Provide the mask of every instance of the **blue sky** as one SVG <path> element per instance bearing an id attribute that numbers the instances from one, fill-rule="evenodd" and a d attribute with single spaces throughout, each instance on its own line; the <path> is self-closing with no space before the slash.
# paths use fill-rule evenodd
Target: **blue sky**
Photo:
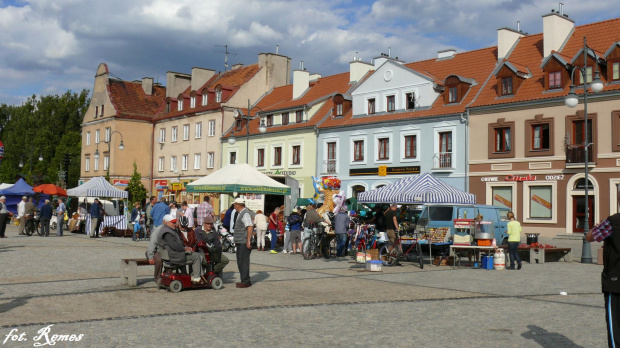
<path id="1" fill-rule="evenodd" d="M 97 64 L 106 62 L 111 72 L 127 81 L 149 76 L 163 82 L 167 71 L 188 72 L 195 66 L 222 71 L 224 67 L 223 49 L 214 45 L 229 44 L 229 50 L 237 54 L 229 58 L 230 65 L 236 63 L 251 64 L 256 62 L 258 52 L 275 52 L 275 46 L 280 45 L 279 53 L 291 57 L 293 68 L 297 68 L 301 59 L 309 71 L 328 75 L 348 70 L 348 63 L 356 53 L 366 62 L 391 48 L 392 54 L 407 62 L 434 57 L 437 51 L 447 48 L 455 48 L 459 51 L 476 49 L 496 45 L 497 27 L 515 27 L 519 19 L 523 31 L 532 34 L 542 32 L 542 15 L 559 6 L 556 1 L 516 0 L 315 0 L 311 1 L 301 0 L 105 0 L 0 0 L 0 103 L 18 104 L 30 96 L 63 93 L 67 90 L 92 89 Z M 579 25 L 619 17 L 620 11 L 616 0 L 563 1 L 565 12 Z"/>

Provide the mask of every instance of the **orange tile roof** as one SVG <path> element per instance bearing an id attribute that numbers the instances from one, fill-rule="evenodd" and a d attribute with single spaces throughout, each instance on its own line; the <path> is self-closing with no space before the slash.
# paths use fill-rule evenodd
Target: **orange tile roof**
<path id="1" fill-rule="evenodd" d="M 152 95 L 145 95 L 141 82 L 132 82 L 113 79 L 109 79 L 109 97 L 117 112 L 117 116 L 125 118 L 147 119 L 151 120 L 163 104 L 166 96 L 166 88 L 158 85 L 153 85 L 153 90 Z"/>

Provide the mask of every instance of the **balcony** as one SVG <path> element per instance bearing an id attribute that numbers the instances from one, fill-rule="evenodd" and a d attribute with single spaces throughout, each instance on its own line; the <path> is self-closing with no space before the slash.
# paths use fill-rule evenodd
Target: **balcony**
<path id="1" fill-rule="evenodd" d="M 329 159 L 331 160 L 325 160 L 324 163 L 323 173 L 330 174 L 336 174 L 337 172 L 337 160 L 333 159 Z"/>
<path id="2" fill-rule="evenodd" d="M 585 163 L 586 158 L 585 153 L 585 146 L 582 144 L 567 144 L 565 148 L 566 160 L 565 160 L 567 168 L 568 167 L 574 166 L 578 167 L 582 167 Z M 593 163 L 593 157 L 594 157 L 592 148 L 592 144 L 590 144 L 588 150 L 588 163 Z"/>
<path id="3" fill-rule="evenodd" d="M 453 153 L 451 152 L 439 152 L 441 153 L 436 153 L 434 154 L 433 163 L 433 171 L 452 170 L 454 169 L 452 159 Z"/>

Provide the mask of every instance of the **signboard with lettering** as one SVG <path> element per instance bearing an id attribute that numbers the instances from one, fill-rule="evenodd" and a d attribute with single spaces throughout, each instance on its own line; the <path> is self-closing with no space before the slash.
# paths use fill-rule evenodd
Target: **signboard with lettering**
<path id="1" fill-rule="evenodd" d="M 387 166 L 381 166 L 374 168 L 355 168 L 349 170 L 349 175 L 352 176 L 377 175 L 378 176 L 399 175 L 412 174 L 420 174 L 420 166 L 391 167 Z"/>
<path id="2" fill-rule="evenodd" d="M 113 184 L 115 186 L 128 186 L 129 180 L 123 179 L 114 179 Z"/>
<path id="3" fill-rule="evenodd" d="M 168 180 L 154 180 L 154 183 L 155 189 L 166 189 L 168 185 Z"/>
<path id="4" fill-rule="evenodd" d="M 171 190 L 175 190 L 175 191 L 179 190 L 183 190 L 184 188 L 183 184 L 181 183 L 172 183 L 171 186 Z"/>

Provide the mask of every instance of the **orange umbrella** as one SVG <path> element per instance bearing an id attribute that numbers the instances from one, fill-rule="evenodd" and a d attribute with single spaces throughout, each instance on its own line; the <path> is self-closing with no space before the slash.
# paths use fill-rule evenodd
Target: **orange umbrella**
<path id="1" fill-rule="evenodd" d="M 52 195 L 63 196 L 67 196 L 67 194 L 66 190 L 62 188 L 52 184 L 43 184 L 33 188 L 32 190 L 36 192 Z"/>

